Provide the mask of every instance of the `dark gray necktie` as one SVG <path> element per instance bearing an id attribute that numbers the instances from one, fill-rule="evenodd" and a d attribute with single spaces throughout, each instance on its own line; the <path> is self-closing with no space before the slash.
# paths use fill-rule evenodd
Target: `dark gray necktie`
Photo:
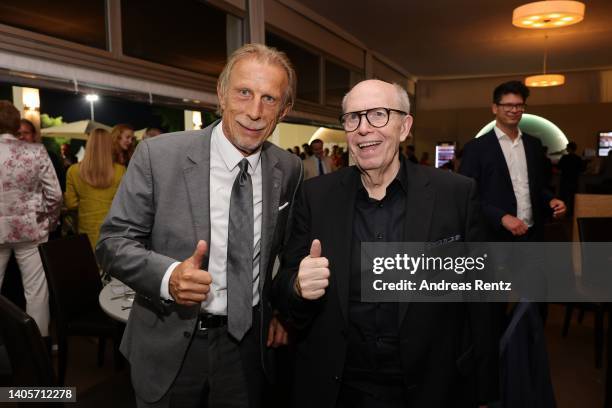
<path id="1" fill-rule="evenodd" d="M 253 190 L 251 177 L 248 173 L 248 162 L 246 158 L 239 163 L 240 171 L 233 184 L 230 202 L 228 233 L 227 268 L 227 282 L 228 332 L 239 342 L 252 325 L 253 277 L 254 226 L 253 203 Z"/>

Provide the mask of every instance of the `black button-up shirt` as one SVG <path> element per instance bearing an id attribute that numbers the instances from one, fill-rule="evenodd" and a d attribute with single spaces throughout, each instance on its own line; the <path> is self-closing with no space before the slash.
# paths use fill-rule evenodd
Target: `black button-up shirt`
<path id="1" fill-rule="evenodd" d="M 382 200 L 371 199 L 362 184 L 356 198 L 353 227 L 349 291 L 349 317 L 348 346 L 344 377 L 346 383 L 376 393 L 376 384 L 400 384 L 402 377 L 399 355 L 399 320 L 397 303 L 361 303 L 361 242 L 396 242 L 403 241 L 405 224 L 406 192 L 406 182 L 403 169 L 405 165 L 402 160 L 401 168 L 396 177 L 387 188 L 385 196 Z"/>

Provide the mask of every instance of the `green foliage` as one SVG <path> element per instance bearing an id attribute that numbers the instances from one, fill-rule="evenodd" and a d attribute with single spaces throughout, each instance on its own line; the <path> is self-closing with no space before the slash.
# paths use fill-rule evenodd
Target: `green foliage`
<path id="1" fill-rule="evenodd" d="M 47 114 L 42 114 L 40 115 L 41 123 L 41 128 L 45 128 L 62 125 L 64 123 L 63 121 L 63 117 L 59 116 L 55 118 L 51 117 Z"/>

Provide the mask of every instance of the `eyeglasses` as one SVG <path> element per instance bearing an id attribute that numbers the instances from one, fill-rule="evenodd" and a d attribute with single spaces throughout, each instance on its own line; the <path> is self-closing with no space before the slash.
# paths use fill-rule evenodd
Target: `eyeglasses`
<path id="1" fill-rule="evenodd" d="M 403 115 L 407 115 L 407 112 L 391 108 L 377 107 L 379 108 L 374 108 L 363 111 L 348 112 L 340 116 L 340 121 L 345 131 L 350 132 L 355 131 L 360 125 L 362 116 L 365 116 L 368 123 L 375 128 L 380 128 L 385 126 L 388 124 L 391 112 L 395 112 Z"/>
<path id="2" fill-rule="evenodd" d="M 501 104 L 499 103 L 495 105 L 502 107 L 502 108 L 505 112 L 509 112 L 515 109 L 518 111 L 525 111 L 527 105 L 523 103 L 524 104 L 517 104 L 505 103 Z"/>

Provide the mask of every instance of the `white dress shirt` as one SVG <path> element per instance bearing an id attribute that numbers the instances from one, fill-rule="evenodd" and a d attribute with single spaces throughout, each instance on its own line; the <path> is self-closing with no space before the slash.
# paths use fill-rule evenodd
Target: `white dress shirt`
<path id="1" fill-rule="evenodd" d="M 213 279 L 207 298 L 202 304 L 202 310 L 217 315 L 227 315 L 227 261 L 228 239 L 229 211 L 231 193 L 234 181 L 240 171 L 238 165 L 244 157 L 241 152 L 237 150 L 225 136 L 222 129 L 222 121 L 212 130 L 211 140 L 210 163 L 210 207 L 211 235 L 209 245 L 209 260 L 208 271 Z M 262 191 L 262 172 L 260 162 L 261 150 L 247 156 L 253 188 L 254 241 L 253 264 L 253 307 L 259 303 L 259 269 L 263 196 Z M 161 297 L 171 300 L 168 285 L 170 275 L 179 262 L 175 262 L 167 270 L 161 285 Z"/>
<path id="2" fill-rule="evenodd" d="M 529 227 L 533 226 L 533 215 L 529 187 L 529 178 L 525 152 L 522 136 L 522 132 L 518 129 L 518 136 L 514 141 L 495 125 L 494 130 L 503 152 L 510 176 L 517 203 L 517 217 L 524 222 Z"/>

